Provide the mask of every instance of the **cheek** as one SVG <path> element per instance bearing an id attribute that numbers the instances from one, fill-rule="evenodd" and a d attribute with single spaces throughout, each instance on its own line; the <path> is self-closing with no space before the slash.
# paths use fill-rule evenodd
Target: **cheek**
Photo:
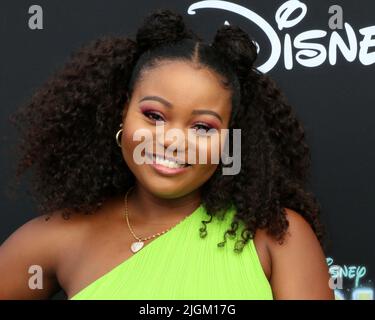
<path id="1" fill-rule="evenodd" d="M 135 133 L 141 128 L 137 120 L 135 118 L 133 121 L 129 121 L 129 117 L 128 116 L 124 123 L 123 128 L 124 128 L 122 134 L 122 150 L 123 156 L 125 160 L 129 167 L 133 167 L 133 154 L 134 150 L 136 147 L 140 142 L 141 141 L 136 141 L 133 139 L 134 133 Z"/>
<path id="2" fill-rule="evenodd" d="M 151 148 L 155 149 L 154 145 L 155 137 L 155 131 L 153 127 L 146 127 L 144 120 L 136 116 L 133 117 L 127 117 L 124 122 L 122 136 L 122 151 L 123 157 L 128 166 L 133 172 L 139 170 L 143 167 L 144 163 L 140 163 L 144 160 L 145 153 L 145 149 Z"/>
<path id="3" fill-rule="evenodd" d="M 202 138 L 202 140 L 197 139 L 197 142 L 195 146 L 196 151 L 197 155 L 197 163 L 199 160 L 199 151 L 203 154 L 207 154 L 207 160 L 205 163 L 197 164 L 196 167 L 197 171 L 196 172 L 201 182 L 205 182 L 208 181 L 217 169 L 221 161 L 222 143 L 224 146 L 224 142 L 226 138 L 226 135 L 221 135 L 219 133 L 213 135 L 208 138 Z M 205 157 L 202 158 L 205 159 Z"/>
<path id="4" fill-rule="evenodd" d="M 215 135 L 208 138 L 202 137 L 198 139 L 195 144 L 193 144 L 196 151 L 196 163 L 198 163 L 194 166 L 195 172 L 195 177 L 200 181 L 200 185 L 209 180 L 219 166 L 221 149 L 220 143 L 221 143 L 220 135 Z"/>
<path id="5" fill-rule="evenodd" d="M 212 165 L 216 166 L 220 163 L 221 149 L 222 151 L 221 144 L 221 140 L 220 134 L 216 134 L 209 137 L 197 137 L 196 140 L 189 141 L 189 147 L 191 150 L 195 150 L 196 156 L 196 163 L 199 164 L 208 166 Z"/>

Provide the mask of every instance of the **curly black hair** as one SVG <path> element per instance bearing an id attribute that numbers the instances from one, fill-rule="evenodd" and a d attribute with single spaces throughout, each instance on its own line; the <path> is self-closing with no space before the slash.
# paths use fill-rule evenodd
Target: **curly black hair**
<path id="1" fill-rule="evenodd" d="M 136 83 L 141 80 L 143 71 L 156 65 L 164 59 L 193 60 L 223 76 L 223 82 L 232 92 L 232 113 L 229 128 L 241 128 L 241 172 L 237 175 L 222 175 L 222 163 L 202 188 L 202 202 L 211 218 L 200 229 L 202 238 L 207 234 L 206 225 L 211 221 L 213 216 L 228 209 L 231 204 L 235 204 L 236 212 L 230 227 L 224 234 L 224 241 L 217 245 L 224 246 L 227 237 L 235 235 L 240 222 L 244 223 L 240 241 L 236 241 L 235 252 L 241 252 L 244 245 L 254 236 L 256 229 L 264 229 L 279 242 L 283 241 L 288 225 L 285 208 L 291 209 L 302 215 L 310 225 L 323 246 L 324 230 L 319 218 L 320 206 L 313 193 L 307 190 L 311 161 L 310 150 L 305 140 L 305 132 L 295 113 L 274 81 L 254 67 L 257 56 L 256 46 L 247 33 L 237 26 L 224 25 L 218 29 L 212 43 L 208 44 L 187 27 L 182 16 L 169 10 L 160 9 L 145 18 L 136 35 L 136 40 L 125 37 L 106 36 L 96 40 L 74 52 L 67 63 L 58 71 L 23 105 L 10 117 L 11 121 L 22 132 L 17 152 L 20 156 L 15 173 L 17 183 L 27 169 L 33 169 L 31 192 L 41 214 L 48 214 L 61 209 L 65 218 L 76 211 L 90 213 L 101 207 L 104 200 L 112 196 L 124 194 L 135 182 L 135 178 L 125 162 L 114 138 L 122 119 L 123 108 Z"/>

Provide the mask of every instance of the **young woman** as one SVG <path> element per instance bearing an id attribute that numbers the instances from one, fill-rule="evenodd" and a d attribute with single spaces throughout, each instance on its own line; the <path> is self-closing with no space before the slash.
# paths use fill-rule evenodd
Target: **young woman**
<path id="1" fill-rule="evenodd" d="M 186 27 L 181 16 L 168 10 L 159 10 L 147 17 L 138 31 L 135 40 L 119 37 L 100 39 L 76 52 L 64 68 L 53 76 L 12 118 L 23 134 L 17 178 L 28 168 L 34 168 L 32 186 L 41 216 L 27 222 L 9 237 L 0 248 L 0 299 L 24 298 L 47 298 L 63 288 L 69 299 L 333 299 L 326 262 L 322 247 L 322 228 L 319 222 L 319 206 L 313 194 L 306 189 L 310 165 L 310 155 L 303 129 L 295 114 L 271 79 L 253 67 L 257 55 L 254 43 L 244 31 L 235 26 L 221 26 L 210 45 Z M 218 131 L 229 129 L 226 139 L 235 145 L 233 129 L 241 129 L 240 172 L 233 174 L 222 174 L 228 165 L 221 160 L 216 164 L 210 156 L 214 150 L 223 152 L 223 139 L 211 129 Z M 164 153 L 174 142 L 158 131 L 161 123 L 164 130 L 178 129 L 185 134 L 185 140 L 176 147 L 184 156 L 174 160 Z M 140 153 L 151 161 L 139 164 L 135 156 L 143 140 L 135 137 L 142 130 L 150 131 L 153 150 Z M 205 151 L 209 155 L 207 163 L 193 161 L 186 155 L 190 150 Z M 38 279 L 41 274 L 42 285 L 37 285 Z"/>

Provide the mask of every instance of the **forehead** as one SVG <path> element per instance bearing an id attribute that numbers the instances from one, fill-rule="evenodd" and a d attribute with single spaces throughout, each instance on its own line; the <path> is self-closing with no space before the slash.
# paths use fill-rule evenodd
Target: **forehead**
<path id="1" fill-rule="evenodd" d="M 157 66 L 143 72 L 141 79 L 133 92 L 139 96 L 153 94 L 162 96 L 174 104 L 189 106 L 193 107 L 202 106 L 215 106 L 219 108 L 223 108 L 228 109 L 231 104 L 231 92 L 221 84 L 220 76 L 207 68 L 194 65 L 192 63 L 180 61 L 163 61 Z"/>

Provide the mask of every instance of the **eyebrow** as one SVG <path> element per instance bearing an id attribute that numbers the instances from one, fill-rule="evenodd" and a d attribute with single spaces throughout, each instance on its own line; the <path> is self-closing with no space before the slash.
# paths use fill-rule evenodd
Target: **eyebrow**
<path id="1" fill-rule="evenodd" d="M 146 100 L 151 100 L 159 102 L 168 108 L 172 108 L 173 106 L 173 104 L 165 99 L 161 97 L 157 96 L 146 96 L 139 100 L 139 103 Z M 222 117 L 217 113 L 211 110 L 202 109 L 192 110 L 192 114 L 209 114 L 214 116 L 220 120 L 220 122 L 224 122 L 222 121 Z"/>

